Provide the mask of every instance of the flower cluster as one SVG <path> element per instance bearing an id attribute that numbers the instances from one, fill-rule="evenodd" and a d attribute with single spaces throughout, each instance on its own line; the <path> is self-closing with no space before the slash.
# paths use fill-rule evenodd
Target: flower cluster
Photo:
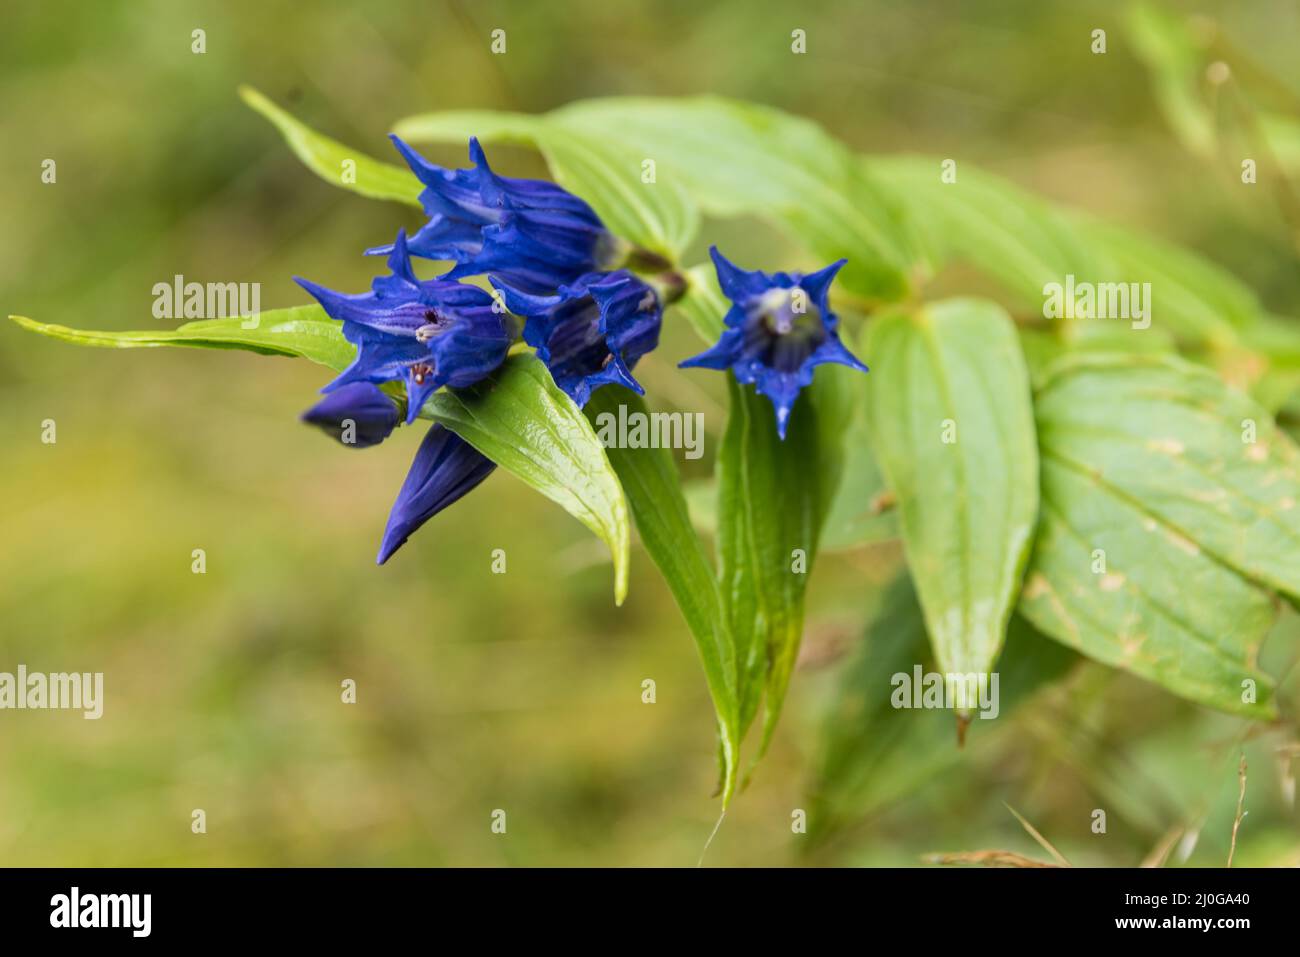
<path id="1" fill-rule="evenodd" d="M 358 348 L 354 362 L 323 390 L 325 397 L 302 416 L 346 444 L 360 448 L 380 444 L 401 421 L 412 424 L 431 395 L 441 387 L 466 388 L 493 374 L 520 335 L 549 370 L 557 386 L 581 407 L 600 386 L 616 383 L 642 393 L 632 373 L 638 360 L 658 345 L 666 289 L 681 290 L 680 276 L 664 283 L 638 276 L 627 266 L 657 259 L 609 232 L 591 206 L 554 183 L 497 176 L 476 139 L 469 140 L 471 169 L 445 169 L 429 162 L 395 136 L 394 144 L 424 188 L 419 197 L 429 221 L 409 238 L 401 230 L 393 243 L 366 251 L 387 256 L 388 274 L 375 279 L 368 293 L 349 295 L 297 280 L 343 328 L 344 337 Z M 733 304 L 724 320 L 726 330 L 716 346 L 682 365 L 728 370 L 772 400 L 782 439 L 799 390 L 810 382 L 815 365 L 835 361 L 866 370 L 840 343 L 827 291 L 842 261 L 810 275 L 746 272 L 712 249 L 721 288 Z M 427 520 L 480 484 L 496 465 L 443 425 L 433 424 L 422 442 L 392 509 L 377 559 L 382 564 Z M 419 280 L 412 269 L 411 256 L 453 264 L 436 279 Z M 462 280 L 485 276 L 498 296 Z"/>
<path id="2" fill-rule="evenodd" d="M 387 255 L 388 274 L 375 279 L 368 293 L 347 295 L 302 279 L 296 280 L 342 325 L 345 338 L 357 346 L 356 360 L 323 390 L 325 397 L 302 416 L 346 444 L 360 448 L 381 443 L 402 420 L 411 425 L 436 389 L 469 387 L 493 373 L 503 362 L 520 331 L 507 309 L 524 319 L 522 335 L 550 370 L 560 388 L 581 406 L 598 387 L 615 381 L 641 391 L 630 372 L 638 359 L 657 345 L 663 305 L 654 287 L 619 266 L 632 247 L 608 232 L 595 212 L 582 200 L 550 182 L 502 177 L 493 172 L 477 140 L 470 140 L 471 169 L 449 170 L 433 165 L 395 136 L 394 144 L 425 188 L 419 196 L 429 221 L 408 239 L 403 230 L 391 244 L 367 251 Z M 377 559 L 382 565 L 421 524 L 481 483 L 495 467 L 490 460 L 440 424 L 433 424 L 421 445 L 392 510 Z M 451 262 L 453 267 L 435 279 L 419 280 L 412 269 L 412 257 Z M 486 275 L 501 299 L 462 279 Z"/>

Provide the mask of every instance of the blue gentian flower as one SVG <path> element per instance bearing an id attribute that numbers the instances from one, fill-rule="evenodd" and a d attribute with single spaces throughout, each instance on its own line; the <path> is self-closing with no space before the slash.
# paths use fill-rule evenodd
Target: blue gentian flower
<path id="1" fill-rule="evenodd" d="M 556 384 L 580 406 L 584 406 L 596 388 L 616 382 L 642 394 L 643 390 L 630 373 L 637 360 L 658 345 L 662 315 L 662 302 L 655 289 L 626 270 L 585 274 L 570 284 L 561 285 L 555 295 L 531 295 L 492 279 L 511 312 L 525 318 L 523 337 L 549 369 Z"/>
<path id="2" fill-rule="evenodd" d="M 815 367 L 833 361 L 865 372 L 869 370 L 842 345 L 837 332 L 838 320 L 828 305 L 828 293 L 832 280 L 846 261 L 842 259 L 810 275 L 779 272 L 771 274 L 740 269 L 710 247 L 721 290 L 734 303 L 724 318 L 725 329 L 717 344 L 705 352 L 679 364 L 683 367 L 700 367 L 721 370 L 730 368 L 740 384 L 754 384 L 756 392 L 767 396 L 774 406 L 779 436 L 784 439 L 789 416 L 801 389 L 811 383 Z"/>
<path id="3" fill-rule="evenodd" d="M 303 421 L 318 426 L 342 443 L 358 448 L 365 448 L 378 444 L 388 437 L 400 420 L 395 401 L 370 382 L 352 382 L 333 391 L 301 416 Z"/>
<path id="4" fill-rule="evenodd" d="M 383 564 L 425 522 L 478 486 L 495 469 L 495 464 L 454 433 L 435 422 L 431 427 L 422 442 L 392 509 L 377 557 L 377 564 Z"/>
<path id="5" fill-rule="evenodd" d="M 455 279 L 484 274 L 495 275 L 517 288 L 536 293 L 550 292 L 588 272 L 612 267 L 626 255 L 630 245 L 610 234 L 587 203 L 551 182 L 497 176 L 491 169 L 476 138 L 469 141 L 472 169 L 449 170 L 430 163 L 395 135 L 391 137 L 396 147 L 425 188 L 419 198 L 430 219 L 409 241 L 410 254 L 429 259 L 453 261 L 457 264 L 440 278 Z M 386 254 L 392 247 L 379 247 L 368 252 Z"/>
<path id="6" fill-rule="evenodd" d="M 300 278 L 295 280 L 320 302 L 330 316 L 343 322 L 344 337 L 358 347 L 356 360 L 322 391 L 329 392 L 355 382 L 379 383 L 400 380 L 406 384 L 408 402 L 406 423 L 412 423 L 428 396 L 442 386 L 463 387 L 476 383 L 502 363 L 513 339 L 506 319 L 489 293 L 477 287 L 453 281 L 419 281 L 411 270 L 405 233 L 400 231 L 387 262 L 392 274 L 374 279 L 371 293 L 350 295 L 332 291 Z"/>

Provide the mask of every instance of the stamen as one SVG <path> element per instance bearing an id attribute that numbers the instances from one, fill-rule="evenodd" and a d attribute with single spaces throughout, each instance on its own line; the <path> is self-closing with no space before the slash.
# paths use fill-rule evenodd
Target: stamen
<path id="1" fill-rule="evenodd" d="M 433 368 L 430 364 L 421 362 L 411 366 L 411 374 L 416 385 L 423 385 L 427 377 L 433 374 Z"/>
<path id="2" fill-rule="evenodd" d="M 429 309 L 423 314 L 427 324 L 418 327 L 415 334 L 418 342 L 424 343 L 442 332 L 447 324 L 447 318 L 439 314 L 436 310 Z"/>

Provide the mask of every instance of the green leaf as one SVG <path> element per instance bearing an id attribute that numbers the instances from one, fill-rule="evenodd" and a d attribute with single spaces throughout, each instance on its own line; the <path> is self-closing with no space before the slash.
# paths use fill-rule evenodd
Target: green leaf
<path id="1" fill-rule="evenodd" d="M 475 135 L 483 141 L 535 147 L 539 129 L 546 125 L 546 116 L 503 111 L 483 110 L 449 110 L 405 118 L 394 123 L 393 132 L 404 140 L 460 143 Z"/>
<path id="2" fill-rule="evenodd" d="M 855 423 L 845 435 L 845 455 L 841 481 L 824 522 L 818 546 L 822 552 L 843 552 L 898 539 L 900 535 L 897 511 L 892 506 L 890 496 L 866 436 L 865 426 Z M 699 479 L 687 483 L 684 489 L 693 525 L 704 535 L 715 535 L 717 530 L 717 484 L 711 479 Z"/>
<path id="3" fill-rule="evenodd" d="M 915 258 L 911 237 L 897 203 L 864 172 L 848 149 L 813 123 L 770 108 L 713 97 L 675 99 L 615 98 L 580 101 L 546 115 L 544 128 L 581 136 L 588 155 L 596 155 L 600 143 L 634 158 L 638 187 L 642 159 L 655 161 L 658 187 L 679 189 L 705 212 L 727 217 L 751 212 L 777 222 L 804 240 L 822 260 L 848 257 L 849 263 L 839 277 L 843 287 L 864 296 L 891 299 L 901 297 L 908 285 L 907 271 Z M 444 114 L 409 118 L 396 125 L 400 135 L 442 137 L 465 132 L 465 125 L 449 127 Z"/>
<path id="4" fill-rule="evenodd" d="M 761 700 L 765 701 L 762 737 L 755 763 L 766 750 L 779 717 L 802 635 L 806 584 L 817 549 L 819 531 L 827 501 L 824 468 L 835 468 L 821 445 L 816 406 L 806 392 L 793 410 L 784 442 L 778 437 L 772 403 L 749 386 L 740 386 L 729 373 L 730 414 L 717 459 L 719 580 L 723 606 L 735 642 L 740 729 L 744 732 L 756 716 Z"/>
<path id="5" fill-rule="evenodd" d="M 1255 322 L 1241 331 L 1242 365 L 1248 372 L 1257 371 L 1260 355 L 1265 359 L 1265 367 L 1249 383 L 1250 395 L 1272 414 L 1280 414 L 1300 389 L 1300 323 L 1263 314 Z M 1229 351 L 1224 357 L 1227 365 L 1236 357 Z M 1228 365 L 1225 375 L 1233 369 Z"/>
<path id="6" fill-rule="evenodd" d="M 1152 327 L 1171 331 L 1179 340 L 1192 345 L 1227 345 L 1237 340 L 1237 330 L 1255 321 L 1260 314 L 1260 305 L 1253 291 L 1225 270 L 1196 254 L 1159 240 L 1140 235 L 1131 230 L 1079 218 L 1078 227 L 1084 240 L 1104 249 L 1115 265 L 1113 281 L 1150 283 L 1152 292 Z"/>
<path id="7" fill-rule="evenodd" d="M 828 364 L 818 368 L 808 392 L 816 411 L 818 442 L 820 530 L 819 547 L 843 548 L 857 546 L 869 540 L 897 537 L 896 533 L 871 538 L 892 522 L 892 516 L 881 522 L 884 485 L 867 437 L 865 409 L 868 392 L 868 375 L 840 364 Z"/>
<path id="8" fill-rule="evenodd" d="M 613 234 L 676 262 L 691 241 L 699 227 L 699 208 L 678 182 L 655 175 L 653 182 L 646 182 L 644 162 L 653 155 L 639 153 L 616 138 L 563 124 L 558 115 L 497 114 L 481 111 L 452 111 L 409 118 L 396 124 L 395 131 L 402 138 L 420 141 L 463 142 L 473 135 L 486 142 L 508 142 L 532 144 L 544 155 L 556 182 L 590 204 Z"/>
<path id="9" fill-rule="evenodd" d="M 444 425 L 493 461 L 560 505 L 608 544 L 614 564 L 616 603 L 621 604 L 627 592 L 629 540 L 629 517 L 623 489 L 600 441 L 579 408 L 557 387 L 545 365 L 532 354 L 518 353 L 509 356 L 500 368 L 472 388 L 435 392 L 420 413 Z"/>
<path id="10" fill-rule="evenodd" d="M 243 85 L 238 92 L 246 104 L 269 120 L 281 133 L 292 150 L 307 167 L 327 182 L 371 198 L 396 201 L 419 207 L 419 195 L 423 187 L 408 168 L 380 161 L 316 132 L 280 108 L 258 91 Z"/>
<path id="11" fill-rule="evenodd" d="M 718 720 L 723 760 L 722 800 L 725 809 L 736 787 L 740 737 L 737 714 L 736 667 L 730 632 L 724 616 L 712 566 L 699 539 L 692 528 L 677 469 L 667 449 L 623 448 L 614 443 L 606 451 L 622 482 L 645 549 L 662 574 L 695 639 Z M 647 410 L 641 397 L 622 387 L 608 386 L 594 392 L 584 412 L 598 430 L 619 418 L 619 406 L 625 406 L 629 414 L 644 414 Z"/>
<path id="12" fill-rule="evenodd" d="M 898 203 L 861 168 L 852 152 L 814 123 L 771 108 L 715 96 L 684 99 L 616 98 L 581 101 L 558 111 L 565 121 L 633 145 L 658 162 L 660 178 L 678 177 L 705 212 L 727 217 L 750 212 L 772 220 L 805 241 L 821 260 L 850 259 L 839 279 L 842 288 L 866 297 L 892 300 L 905 294 L 914 258 L 913 241 Z"/>
<path id="13" fill-rule="evenodd" d="M 1174 358 L 1090 355 L 1064 361 L 1038 395 L 1037 412 L 1042 459 L 1043 509 L 1037 543 L 1021 602 L 1021 610 L 1046 633 L 1093 658 L 1147 678 L 1180 695 L 1221 710 L 1257 717 L 1273 714 L 1271 679 L 1257 671 L 1255 654 L 1277 611 L 1269 589 L 1300 596 L 1300 454 L 1262 408 L 1201 368 Z M 1258 702 L 1243 702 L 1242 681 L 1256 681 Z"/>
<path id="14" fill-rule="evenodd" d="M 908 796 L 940 774 L 971 761 L 1013 726 L 1012 715 L 1041 689 L 1062 677 L 1078 657 L 1040 634 L 1019 616 L 1012 617 L 999 675 L 996 720 L 976 720 L 966 748 L 958 748 L 952 713 L 941 709 L 919 711 L 894 707 L 892 702 L 899 674 L 912 677 L 916 666 L 931 670 L 924 619 L 909 577 L 903 574 L 886 588 L 869 596 L 874 609 L 866 632 L 840 676 L 836 693 L 825 711 L 816 772 L 809 786 L 809 834 L 813 844 L 822 844 L 852 824 Z"/>
<path id="15" fill-rule="evenodd" d="M 929 306 L 913 315 L 893 314 L 876 319 L 870 326 L 862 357 L 871 367 L 867 405 L 868 425 L 878 461 L 897 500 L 906 555 L 914 577 L 940 670 L 946 673 L 992 672 L 1019 586 L 1037 514 L 1038 470 L 1028 376 L 1012 322 L 998 306 L 975 300 L 953 300 Z"/>
<path id="16" fill-rule="evenodd" d="M 1186 344 L 1224 346 L 1238 341 L 1239 331 L 1258 319 L 1261 307 L 1253 291 L 1221 267 L 1192 252 L 1126 228 L 1105 224 L 1079 213 L 1051 204 L 1003 179 L 962 164 L 952 184 L 940 181 L 940 158 L 903 156 L 867 159 L 866 165 L 887 185 L 905 196 L 935 268 L 950 259 L 965 260 L 1001 283 L 1011 295 L 1010 304 L 1034 316 L 1043 316 L 1046 285 L 1074 276 L 1077 283 L 1151 283 L 1151 329 L 1135 330 L 1121 319 L 1061 320 L 1059 329 L 1071 339 L 1095 335 L 1114 337 L 1127 331 L 1140 336 L 1129 349 L 1147 348 L 1152 334 L 1170 333 Z"/>
<path id="17" fill-rule="evenodd" d="M 1243 341 L 1248 346 L 1259 351 L 1277 368 L 1292 371 L 1300 369 L 1300 321 L 1271 316 L 1264 314 L 1243 333 Z"/>
<path id="18" fill-rule="evenodd" d="M 898 538 L 896 514 L 888 507 L 886 488 L 868 442 L 863 413 L 865 378 L 861 373 L 838 364 L 819 367 L 811 389 L 822 445 L 822 501 L 830 501 L 818 542 L 821 550 L 844 550 Z M 712 479 L 697 479 L 687 483 L 685 492 L 693 524 L 705 534 L 714 535 L 717 530 L 717 483 Z"/>
<path id="19" fill-rule="evenodd" d="M 1015 305 L 1041 315 L 1044 301 L 1043 285 L 1063 281 L 1068 273 L 1081 280 L 1102 281 L 1115 278 L 1109 258 L 1081 236 L 1069 218 L 1045 201 L 996 176 L 959 163 L 955 182 L 942 182 L 940 157 L 893 156 L 865 159 L 865 167 L 888 188 L 905 198 L 934 267 L 953 257 L 968 262 L 1002 283 L 1015 297 Z"/>
<path id="20" fill-rule="evenodd" d="M 30 331 L 80 345 L 111 348 L 145 348 L 163 346 L 181 346 L 242 349 L 259 353 L 303 357 L 340 372 L 355 357 L 355 347 L 344 339 L 340 323 L 329 318 L 318 305 L 307 305 L 266 311 L 247 318 L 235 317 L 189 322 L 175 329 L 120 331 L 75 329 L 60 325 L 41 323 L 25 317 L 10 315 L 10 319 Z"/>
<path id="21" fill-rule="evenodd" d="M 1269 153 L 1287 174 L 1293 177 L 1300 176 L 1300 122 L 1293 118 L 1284 114 L 1270 113 L 1261 113 L 1257 116 L 1259 133 Z"/>
<path id="22" fill-rule="evenodd" d="M 605 138 L 580 133 L 560 127 L 548 127 L 539 137 L 539 144 L 558 182 L 589 202 L 612 233 L 641 247 L 663 255 L 671 261 L 677 261 L 695 236 L 700 222 L 699 209 L 678 183 L 666 179 L 648 183 L 642 180 L 644 157 Z"/>
<path id="23" fill-rule="evenodd" d="M 1127 325 L 1113 323 L 1109 325 L 1093 324 L 1072 327 L 1079 334 L 1067 336 L 1061 334 L 1062 330 L 1018 327 L 1017 332 L 1035 389 L 1045 382 L 1047 376 L 1065 356 L 1081 352 L 1126 352 L 1132 354 L 1167 354 L 1176 352 L 1176 345 L 1172 337 L 1155 327 L 1142 331 L 1142 335 L 1134 335 Z"/>
<path id="24" fill-rule="evenodd" d="M 883 475 L 872 449 L 868 434 L 864 401 L 844 433 L 844 457 L 841 478 L 825 521 L 820 544 L 823 550 L 832 551 L 845 550 L 897 539 L 900 535 L 897 510 L 893 506 Z"/>

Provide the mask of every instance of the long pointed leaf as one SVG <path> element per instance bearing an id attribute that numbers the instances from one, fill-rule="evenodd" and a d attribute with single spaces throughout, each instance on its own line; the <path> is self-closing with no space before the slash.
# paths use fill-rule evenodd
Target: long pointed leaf
<path id="1" fill-rule="evenodd" d="M 1011 321 L 997 305 L 973 300 L 955 300 L 926 307 L 914 315 L 895 314 L 874 320 L 862 352 L 871 369 L 867 411 L 874 448 L 888 484 L 898 501 L 904 545 L 941 672 L 958 674 L 991 672 L 1003 643 L 1036 522 L 1038 498 L 1037 454 L 1028 376 Z"/>
<path id="2" fill-rule="evenodd" d="M 245 86 L 239 89 L 240 97 L 253 109 L 270 121 L 281 133 L 292 150 L 306 166 L 327 182 L 371 198 L 395 201 L 418 207 L 422 186 L 409 169 L 375 159 L 313 130 L 279 107 L 255 89 Z"/>
<path id="3" fill-rule="evenodd" d="M 250 318 L 233 317 L 191 322 L 174 329 L 119 331 L 76 329 L 61 325 L 38 322 L 27 317 L 11 315 L 10 319 L 24 328 L 42 335 L 81 345 L 106 348 L 146 348 L 164 346 L 180 346 L 240 349 L 259 353 L 303 357 L 340 372 L 355 357 L 355 347 L 344 339 L 339 322 L 329 318 L 318 305 L 307 305 L 266 311 Z"/>
<path id="4" fill-rule="evenodd" d="M 744 732 L 764 702 L 763 734 L 754 762 L 765 752 L 779 718 L 802 635 L 806 584 L 817 549 L 820 525 L 827 502 L 824 470 L 837 468 L 822 452 L 816 410 L 811 395 L 804 393 L 793 412 L 784 442 L 778 436 L 771 401 L 728 376 L 731 408 L 718 459 L 718 542 L 722 599 L 736 645 L 740 726 Z"/>

